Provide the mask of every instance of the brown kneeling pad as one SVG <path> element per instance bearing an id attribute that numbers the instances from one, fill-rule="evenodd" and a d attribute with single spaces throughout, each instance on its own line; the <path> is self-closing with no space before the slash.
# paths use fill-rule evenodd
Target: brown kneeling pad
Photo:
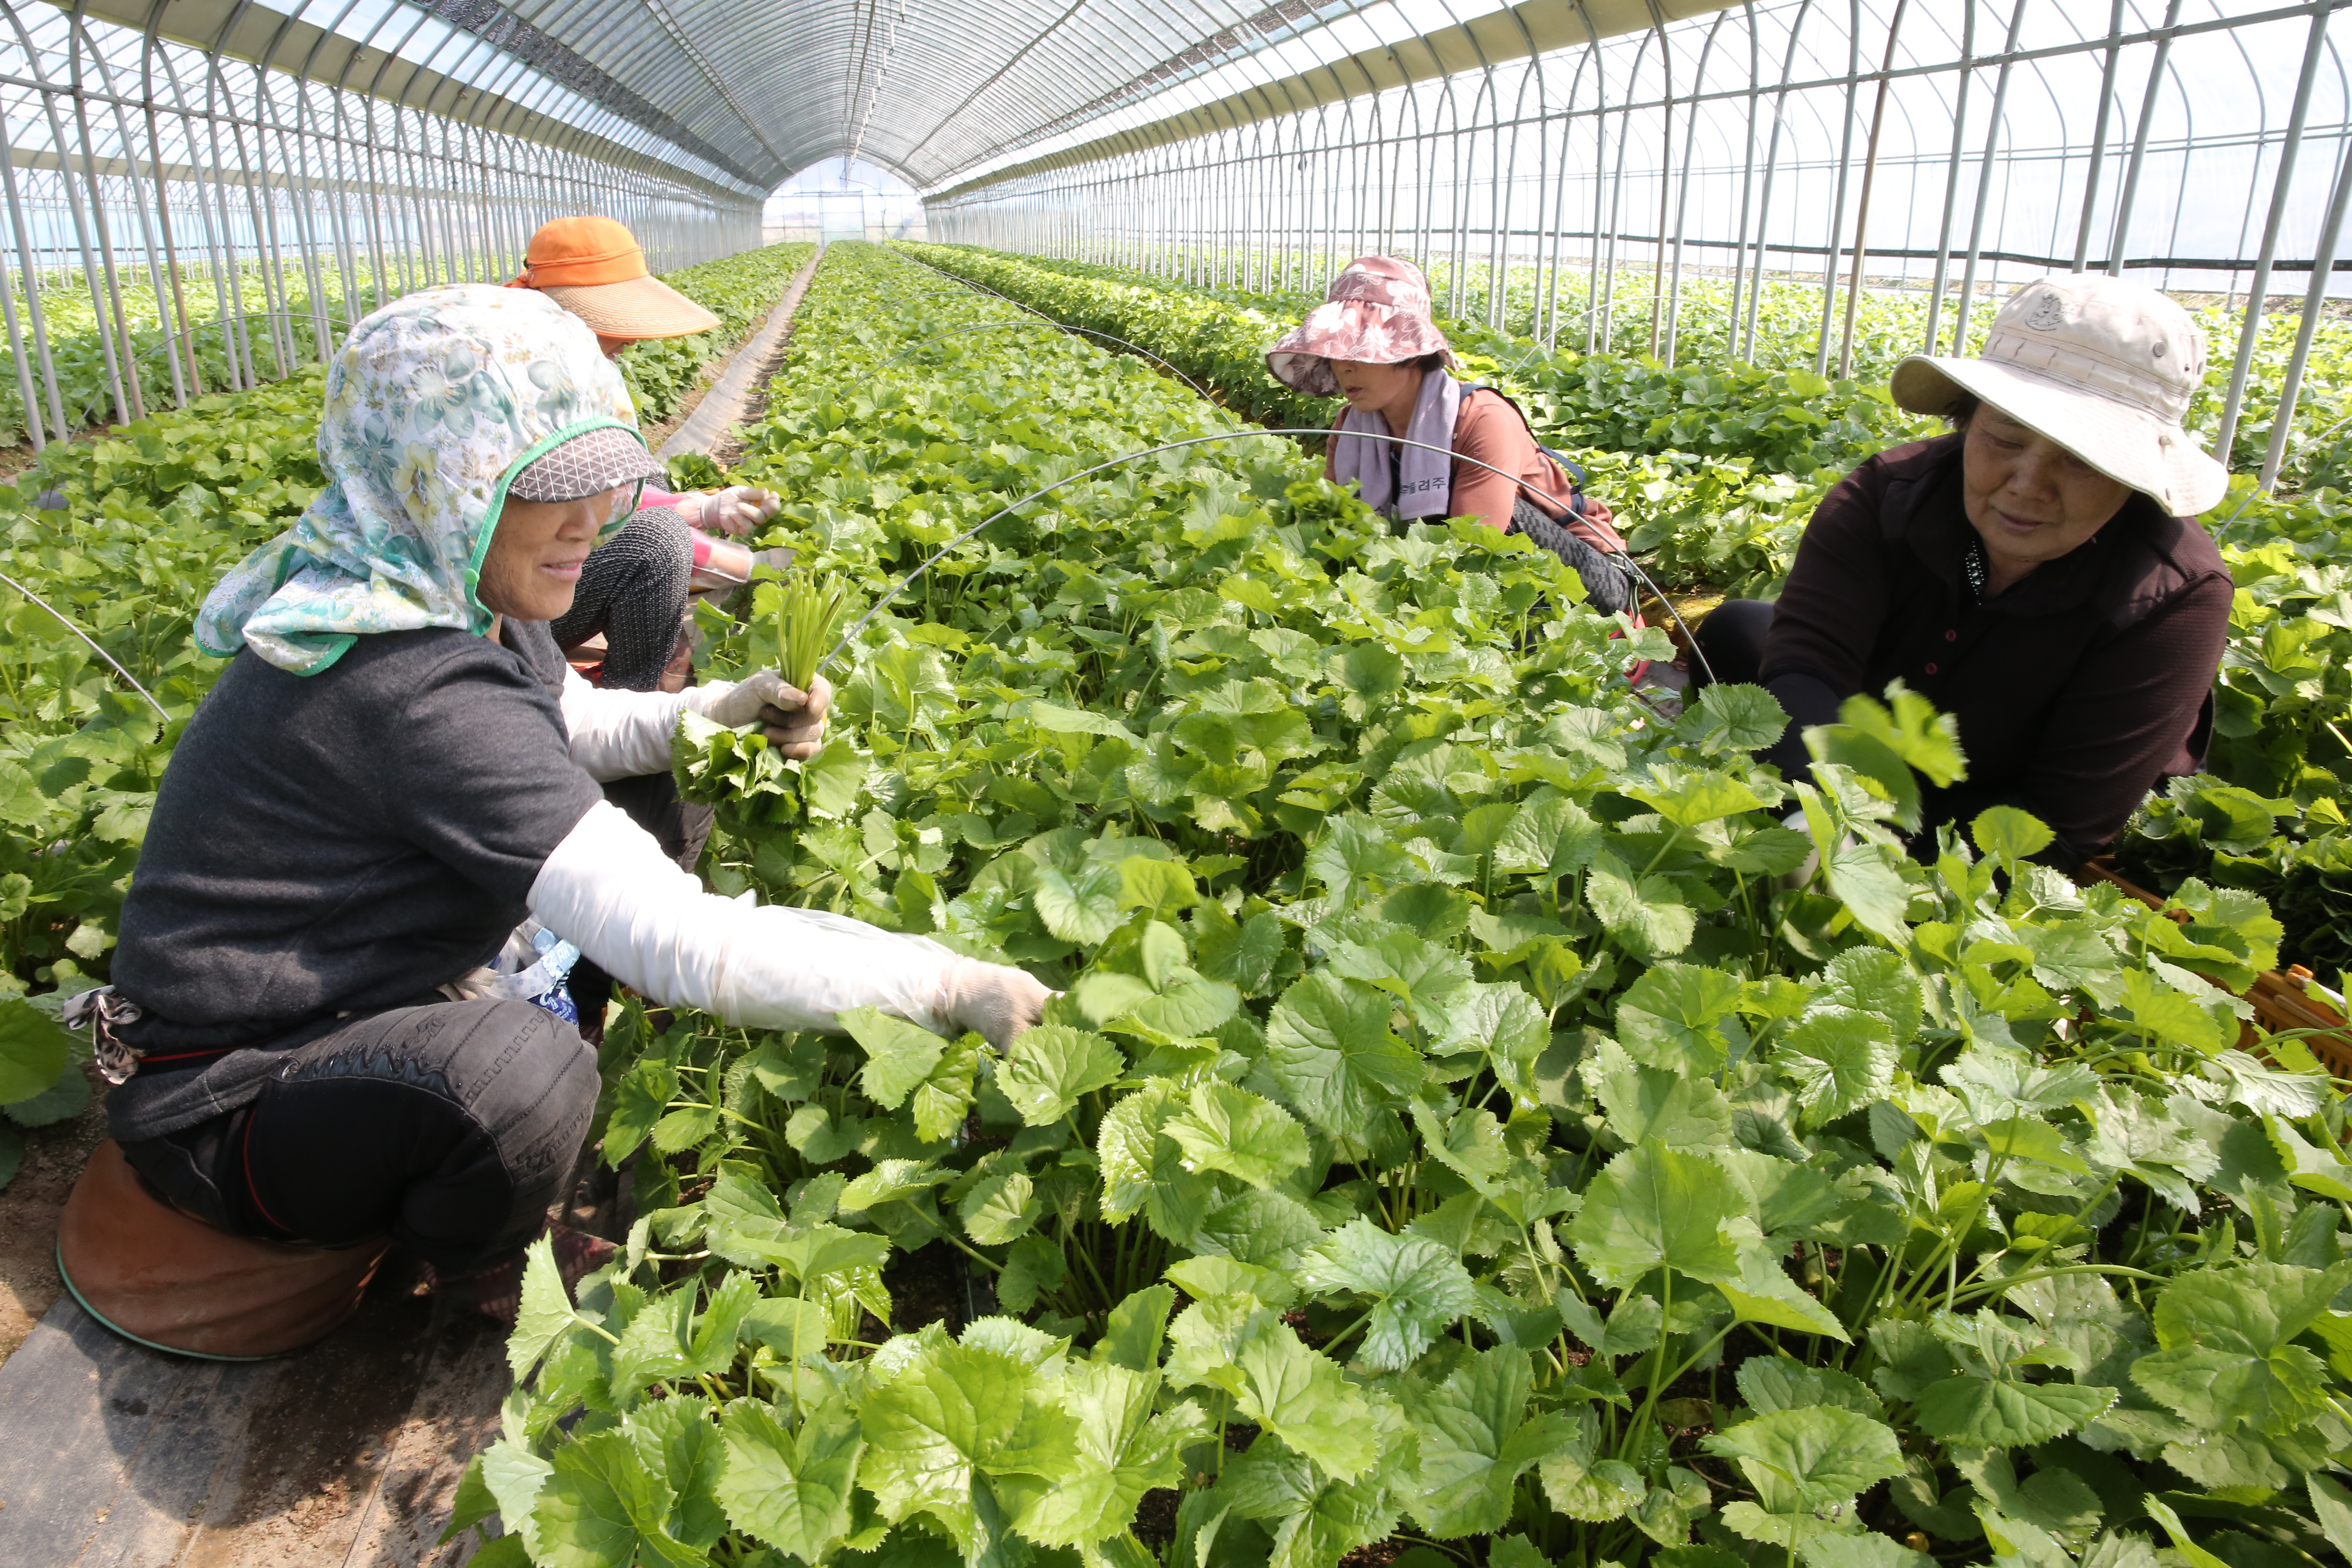
<path id="1" fill-rule="evenodd" d="M 214 1228 L 161 1202 L 144 1185 L 112 1139 L 100 1142 L 65 1205 L 58 1249 L 59 1270 L 75 1299 L 99 1321 L 121 1335 L 154 1348 L 215 1359 L 258 1359 L 288 1353 L 320 1340 L 350 1317 L 390 1243 L 383 1239 L 336 1250 L 242 1238 Z"/>

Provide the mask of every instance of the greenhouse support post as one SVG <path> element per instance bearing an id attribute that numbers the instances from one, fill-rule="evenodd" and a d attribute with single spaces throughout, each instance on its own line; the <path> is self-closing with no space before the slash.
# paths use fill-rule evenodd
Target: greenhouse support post
<path id="1" fill-rule="evenodd" d="M 1861 68 L 1860 37 L 1862 10 L 1860 0 L 1849 0 L 1849 56 L 1834 193 L 1831 202 L 1826 257 L 1822 277 L 1822 294 L 1813 368 L 1815 374 L 1825 374 L 1829 363 L 1831 325 L 1834 310 L 1841 234 L 1844 226 L 1857 97 Z"/>
<path id="2" fill-rule="evenodd" d="M 2136 205 L 2152 124 L 2183 0 L 2168 0 L 2152 61 L 2116 212 L 2106 269 L 2108 276 L 2121 276 L 2130 220 Z"/>
<path id="3" fill-rule="evenodd" d="M 2284 376 L 2259 483 L 2265 492 L 2273 487 L 2285 453 L 2309 353 L 2323 315 L 2326 292 L 2352 188 L 2352 137 L 2342 144 L 2326 219 L 2313 256 L 2312 268 L 2294 344 Z"/>
<path id="4" fill-rule="evenodd" d="M 1969 98 L 1975 73 L 1977 5 L 1972 3 L 1964 6 L 1960 67 L 1956 86 L 1952 134 L 1949 146 L 1935 265 L 1923 341 L 1923 353 L 1936 353 L 1941 311 L 1948 285 L 1952 237 L 1964 152 Z"/>
<path id="5" fill-rule="evenodd" d="M 2079 274 L 2085 270 L 2113 104 L 2121 44 L 2124 0 L 2112 0 L 2100 89 L 2071 270 Z"/>
<path id="6" fill-rule="evenodd" d="M 2312 7 L 2310 27 L 2287 128 L 2282 144 L 2263 235 L 2245 309 L 2236 355 L 2212 454 L 2226 466 L 2230 465 L 2245 389 L 2263 321 L 2268 285 L 2276 254 L 2279 232 L 2290 195 L 2291 182 L 2332 9 L 2324 0 Z"/>
<path id="7" fill-rule="evenodd" d="M 1867 252 L 1867 233 L 1873 185 L 1879 161 L 1880 142 L 1896 46 L 1909 0 L 1898 0 L 1888 27 L 1885 56 L 1876 90 L 1864 170 L 1857 202 L 1853 264 L 1845 303 L 1839 359 L 1839 378 L 1847 380 L 1852 374 L 1853 338 Z"/>

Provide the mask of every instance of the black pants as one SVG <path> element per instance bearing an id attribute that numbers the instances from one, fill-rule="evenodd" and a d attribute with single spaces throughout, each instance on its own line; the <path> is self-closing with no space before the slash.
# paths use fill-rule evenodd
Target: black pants
<path id="1" fill-rule="evenodd" d="M 541 1231 L 546 1208 L 561 1195 L 592 1120 L 599 1086 L 594 1058 L 572 1026 L 529 1002 L 478 1001 L 413 1007 L 350 1019 L 288 1053 L 252 1103 L 170 1135 L 125 1144 L 125 1157 L 166 1200 L 232 1234 L 284 1242 L 341 1247 L 387 1234 L 451 1279 L 510 1258 Z"/>
<path id="2" fill-rule="evenodd" d="M 1766 639 L 1774 615 L 1774 605 L 1767 601 L 1727 599 L 1704 617 L 1691 635 L 1699 657 L 1691 659 L 1690 686 L 1694 690 L 1714 682 L 1728 684 L 1758 684 Z"/>
<path id="3" fill-rule="evenodd" d="M 583 564 L 572 608 L 550 625 L 559 646 L 570 650 L 602 631 L 606 637 L 604 685 L 644 691 L 655 690 L 677 647 L 693 566 L 693 544 L 684 520 L 676 510 L 663 505 L 635 511 L 612 539 L 592 550 Z"/>

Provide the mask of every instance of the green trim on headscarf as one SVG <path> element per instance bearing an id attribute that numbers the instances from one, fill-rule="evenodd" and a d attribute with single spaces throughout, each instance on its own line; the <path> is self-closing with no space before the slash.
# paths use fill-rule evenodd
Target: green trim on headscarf
<path id="1" fill-rule="evenodd" d="M 635 432 L 635 411 L 617 369 L 603 357 L 593 331 L 540 291 L 456 284 L 405 296 L 359 321 L 331 365 L 318 433 L 318 456 L 329 483 L 293 526 L 232 569 L 207 597 L 194 626 L 198 647 L 219 657 L 245 648 L 300 677 L 330 668 L 358 636 L 439 626 L 482 634 L 492 618 L 477 598 L 479 567 L 515 472 L 564 440 L 607 425 Z"/>
<path id="2" fill-rule="evenodd" d="M 645 447 L 643 433 L 635 424 L 608 417 L 593 417 L 570 425 L 536 441 L 500 475 L 492 491 L 487 515 L 488 526 L 480 531 L 466 572 L 465 581 L 469 603 L 489 614 L 480 604 L 477 593 L 480 570 L 495 534 L 511 484 L 530 464 L 572 439 L 594 430 L 607 427 L 622 429 Z M 601 544 L 614 536 L 625 523 L 629 511 L 625 511 L 600 528 L 596 542 Z M 646 481 L 641 478 L 636 482 L 640 497 Z"/>

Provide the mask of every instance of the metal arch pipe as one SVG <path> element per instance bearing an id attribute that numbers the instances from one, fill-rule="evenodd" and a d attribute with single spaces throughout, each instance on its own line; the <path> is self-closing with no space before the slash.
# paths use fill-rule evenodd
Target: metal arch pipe
<path id="1" fill-rule="evenodd" d="M 2167 0 L 2162 33 L 2156 45 L 2115 216 L 2106 271 L 2109 276 L 2121 276 L 2129 227 L 2145 164 L 2150 131 L 2161 87 L 2168 65 L 2174 28 L 2178 23 L 2183 0 Z"/>
<path id="2" fill-rule="evenodd" d="M 2352 198 L 2352 138 L 2343 139 L 2327 210 L 2315 251 L 2297 334 L 2284 377 L 2258 485 L 2266 493 L 2273 488 L 2284 458 L 2312 344 L 2322 316 L 2326 294 L 2345 223 L 2348 198 Z"/>
<path id="3" fill-rule="evenodd" d="M 2262 244 L 2251 286 L 2235 360 L 2213 448 L 2215 457 L 2228 466 L 2264 309 L 2267 287 L 2275 258 L 2278 235 L 2289 197 L 2291 183 L 2331 11 L 2324 3 L 2312 5 L 2308 37 L 2274 182 Z"/>

